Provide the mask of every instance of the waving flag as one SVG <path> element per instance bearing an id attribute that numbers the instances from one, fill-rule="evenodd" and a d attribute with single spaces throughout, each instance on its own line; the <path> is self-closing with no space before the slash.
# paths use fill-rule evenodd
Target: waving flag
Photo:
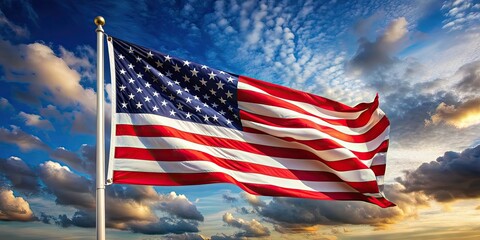
<path id="1" fill-rule="evenodd" d="M 251 194 L 331 200 L 358 200 L 370 202 L 383 207 L 394 206 L 382 195 L 383 178 L 385 171 L 388 143 L 389 121 L 378 107 L 378 96 L 372 103 L 364 103 L 351 107 L 322 97 L 223 71 L 168 55 L 114 38 L 109 38 L 109 48 L 114 92 L 109 180 L 116 183 L 173 186 L 218 183 L 233 183 Z"/>

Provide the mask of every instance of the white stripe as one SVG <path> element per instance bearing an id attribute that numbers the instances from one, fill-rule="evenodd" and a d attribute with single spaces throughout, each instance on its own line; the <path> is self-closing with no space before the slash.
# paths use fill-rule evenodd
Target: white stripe
<path id="1" fill-rule="evenodd" d="M 208 136 L 234 140 L 238 141 L 267 146 L 288 148 L 301 149 L 314 153 L 329 161 L 335 161 L 350 158 L 357 158 L 349 149 L 341 148 L 326 150 L 317 150 L 299 143 L 286 141 L 280 139 L 276 137 L 263 134 L 248 133 L 228 128 L 179 120 L 152 114 L 135 114 L 117 113 L 115 116 L 118 124 L 139 125 L 148 125 L 167 126 L 186 132 Z"/>
<path id="2" fill-rule="evenodd" d="M 311 170 L 330 172 L 338 176 L 345 181 L 354 182 L 375 181 L 375 174 L 369 169 L 363 169 L 347 171 L 337 171 L 330 168 L 326 165 L 318 160 L 310 159 L 295 159 L 274 157 L 252 153 L 236 149 L 223 148 L 207 146 L 191 142 L 183 139 L 170 137 L 147 137 L 117 136 L 116 139 L 117 143 L 117 147 L 130 147 L 146 149 L 187 149 L 200 151 L 211 155 L 215 157 L 227 159 L 242 162 L 259 164 L 265 166 L 285 169 L 311 171 Z M 118 170 L 116 163 L 114 169 Z M 196 159 L 200 161 L 205 159 Z"/>
<path id="3" fill-rule="evenodd" d="M 297 189 L 302 190 L 322 192 L 358 192 L 347 184 L 342 182 L 329 182 L 303 181 L 263 175 L 254 173 L 246 173 L 223 168 L 211 162 L 205 161 L 170 162 L 163 162 L 139 160 L 115 159 L 116 169 L 120 169 L 126 171 L 160 173 L 186 173 L 217 172 L 224 173 L 229 175 L 238 181 L 245 183 L 258 184 L 266 184 L 284 188 Z"/>
<path id="4" fill-rule="evenodd" d="M 243 82 L 239 81 L 238 84 L 238 89 L 249 90 L 263 94 L 267 95 L 270 97 L 285 101 L 295 105 L 301 108 L 306 111 L 311 113 L 319 117 L 330 119 L 357 119 L 360 115 L 362 113 L 368 109 L 360 111 L 354 112 L 348 112 L 334 111 L 322 108 L 308 103 L 297 101 L 287 99 L 272 95 L 258 88 Z"/>
<path id="5" fill-rule="evenodd" d="M 363 134 L 367 132 L 379 122 L 383 116 L 382 112 L 377 109 L 372 115 L 369 120 L 364 126 L 356 128 L 351 128 L 347 126 L 335 125 L 324 121 L 324 120 L 308 115 L 297 112 L 293 110 L 275 106 L 253 103 L 239 101 L 238 103 L 241 110 L 252 113 L 264 116 L 285 119 L 305 119 L 313 122 L 322 126 L 326 126 L 334 129 L 342 133 L 349 135 L 359 135 Z"/>

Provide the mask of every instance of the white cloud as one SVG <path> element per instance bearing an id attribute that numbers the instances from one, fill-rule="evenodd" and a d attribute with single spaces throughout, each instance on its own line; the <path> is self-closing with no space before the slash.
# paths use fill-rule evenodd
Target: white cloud
<path id="1" fill-rule="evenodd" d="M 24 198 L 20 197 L 15 197 L 12 190 L 0 189 L 0 220 L 9 221 L 32 221 L 36 219 L 32 211 L 28 202 Z"/>
<path id="2" fill-rule="evenodd" d="M 37 127 L 43 129 L 49 130 L 53 130 L 53 126 L 50 121 L 49 121 L 45 119 L 41 119 L 41 116 L 39 115 L 33 114 L 29 114 L 22 111 L 19 114 L 19 116 L 25 120 L 25 124 L 28 126 L 32 126 Z"/>

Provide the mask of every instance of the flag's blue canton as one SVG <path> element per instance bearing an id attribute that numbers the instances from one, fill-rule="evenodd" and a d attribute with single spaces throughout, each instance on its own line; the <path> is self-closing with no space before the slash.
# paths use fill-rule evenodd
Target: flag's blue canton
<path id="1" fill-rule="evenodd" d="M 116 94 L 116 109 L 118 113 L 143 113 L 156 114 L 172 118 L 206 124 L 235 128 L 241 130 L 241 126 L 237 101 L 237 90 L 238 76 L 233 74 L 211 68 L 164 54 L 113 38 L 113 45 L 115 50 Z"/>

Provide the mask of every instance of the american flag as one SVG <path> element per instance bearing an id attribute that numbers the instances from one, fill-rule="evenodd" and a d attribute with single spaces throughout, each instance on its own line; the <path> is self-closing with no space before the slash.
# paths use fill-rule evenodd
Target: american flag
<path id="1" fill-rule="evenodd" d="M 114 38 L 109 38 L 113 95 L 112 132 L 109 174 L 109 180 L 115 183 L 171 186 L 219 183 L 233 183 L 249 193 L 257 195 L 293 197 L 327 200 L 358 200 L 373 203 L 383 207 L 394 206 L 382 194 L 389 134 L 389 121 L 378 107 L 378 96 L 372 103 L 364 103 L 351 107 L 322 97 L 212 68 L 185 60 Z"/>

